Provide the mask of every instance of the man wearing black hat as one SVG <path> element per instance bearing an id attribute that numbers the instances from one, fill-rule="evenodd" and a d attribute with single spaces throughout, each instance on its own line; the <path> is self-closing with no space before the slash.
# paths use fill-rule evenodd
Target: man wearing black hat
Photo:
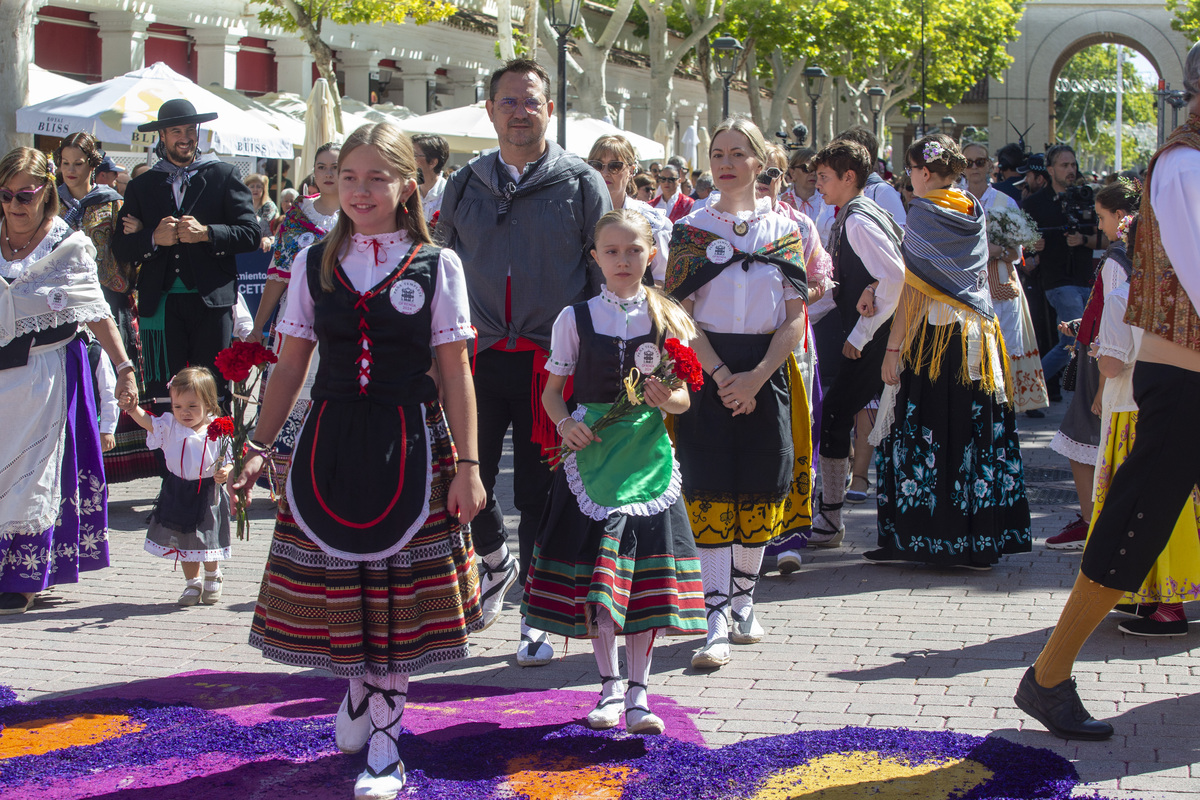
<path id="1" fill-rule="evenodd" d="M 217 118 L 215 113 L 199 114 L 187 99 L 165 101 L 159 110 L 158 120 L 139 126 L 139 132 L 157 131 L 160 137 L 155 149 L 160 159 L 150 170 L 130 180 L 111 247 L 120 260 L 140 263 L 138 308 L 147 393 L 158 403 L 170 402 L 165 383 L 174 374 L 187 365 L 204 365 L 214 370 L 215 355 L 230 344 L 233 323 L 232 310 L 237 298 L 235 255 L 255 250 L 261 240 L 250 191 L 232 168 L 211 154 L 199 156 L 199 124 Z"/>

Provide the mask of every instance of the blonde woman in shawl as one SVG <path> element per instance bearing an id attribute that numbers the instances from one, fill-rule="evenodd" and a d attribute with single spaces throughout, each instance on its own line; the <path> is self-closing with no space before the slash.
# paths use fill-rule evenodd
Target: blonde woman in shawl
<path id="1" fill-rule="evenodd" d="M 917 140 L 906 152 L 906 171 L 915 186 L 902 247 L 906 270 L 905 285 L 891 330 L 882 367 L 885 388 L 879 421 L 871 438 L 878 449 L 878 548 L 863 555 L 872 563 L 907 561 L 989 570 L 1003 555 L 1031 550 L 1031 528 L 1013 405 L 1010 369 L 1000 327 L 987 288 L 986 220 L 982 204 L 952 186 L 967 164 L 956 144 L 947 136 L 936 134 Z"/>

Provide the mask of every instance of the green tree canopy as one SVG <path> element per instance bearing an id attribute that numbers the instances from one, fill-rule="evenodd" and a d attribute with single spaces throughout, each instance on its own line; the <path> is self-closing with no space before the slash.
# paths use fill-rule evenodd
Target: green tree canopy
<path id="1" fill-rule="evenodd" d="M 1176 15 L 1171 24 L 1172 28 L 1185 34 L 1193 41 L 1200 39 L 1200 0 L 1167 0 L 1166 7 Z"/>
<path id="2" fill-rule="evenodd" d="M 1098 168 L 1113 166 L 1115 157 L 1115 141 L 1113 125 L 1116 118 L 1116 81 L 1118 44 L 1103 44 L 1090 46 L 1076 54 L 1067 62 L 1056 82 L 1056 137 L 1058 141 L 1073 143 L 1082 164 L 1090 159 Z M 1154 139 L 1137 135 L 1157 123 L 1157 109 L 1152 88 L 1129 62 L 1135 51 L 1125 47 L 1126 65 L 1123 71 L 1123 166 L 1146 163 L 1153 151 Z"/>

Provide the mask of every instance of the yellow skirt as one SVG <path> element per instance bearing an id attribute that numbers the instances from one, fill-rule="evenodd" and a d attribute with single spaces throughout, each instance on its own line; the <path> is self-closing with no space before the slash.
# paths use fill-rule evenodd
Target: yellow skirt
<path id="1" fill-rule="evenodd" d="M 1122 603 L 1180 603 L 1200 598 L 1200 497 L 1194 490 L 1177 520 L 1169 542 L 1158 558 L 1142 586 L 1137 592 L 1124 594 Z M 1135 438 L 1138 412 L 1118 412 L 1110 415 L 1100 445 L 1100 458 L 1097 470 L 1094 509 L 1091 525 L 1094 525 L 1102 507 L 1113 475 L 1126 458 Z"/>
<path id="2" fill-rule="evenodd" d="M 765 546 L 778 536 L 811 529 L 812 444 L 809 401 L 798 365 L 793 354 L 787 362 L 791 393 L 790 420 L 794 457 L 792 480 L 788 495 L 779 503 L 742 503 L 695 500 L 686 503 L 690 522 L 697 546 L 704 547 L 738 544 L 754 546 Z"/>

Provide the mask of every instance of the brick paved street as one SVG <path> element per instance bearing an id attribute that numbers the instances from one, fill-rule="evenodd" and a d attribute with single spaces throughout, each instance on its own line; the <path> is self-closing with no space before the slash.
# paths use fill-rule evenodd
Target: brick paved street
<path id="1" fill-rule="evenodd" d="M 1080 555 L 1047 550 L 1040 544 L 1070 518 L 1065 499 L 1074 496 L 1066 461 L 1047 447 L 1065 406 L 1057 403 L 1045 421 L 1021 419 L 1024 451 L 1034 506 L 1034 552 L 1006 559 L 992 572 L 869 565 L 858 554 L 874 546 L 874 502 L 849 511 L 846 546 L 813 554 L 799 573 L 785 578 L 773 573 L 758 584 L 758 612 L 767 634 L 761 644 L 735 648 L 734 662 L 714 675 L 698 675 L 688 664 L 698 640 L 673 640 L 657 648 L 651 690 L 703 710 L 697 722 L 711 746 L 800 729 L 828 729 L 845 725 L 898 726 L 997 735 L 1024 744 L 1049 748 L 1074 761 L 1082 779 L 1109 797 L 1200 798 L 1200 668 L 1188 651 L 1199 631 L 1184 639 L 1143 640 L 1118 633 L 1115 616 L 1104 622 L 1083 652 L 1076 671 L 1082 698 L 1092 712 L 1116 725 L 1117 736 L 1105 743 L 1063 743 L 1020 714 L 1010 700 L 1021 674 L 1045 641 L 1074 579 Z M 112 488 L 112 567 L 42 596 L 33 610 L 21 616 L 1 618 L 0 683 L 14 687 L 22 700 L 205 668 L 232 671 L 285 671 L 245 644 L 269 536 L 273 512 L 259 499 L 250 543 L 235 542 L 234 559 L 227 565 L 224 601 L 218 607 L 177 608 L 183 575 L 142 551 L 143 519 L 157 488 L 152 480 Z M 475 639 L 473 657 L 447 673 L 426 672 L 428 678 L 527 688 L 598 688 L 594 661 L 587 643 L 573 642 L 567 655 L 546 668 L 521 670 L 513 662 L 517 627 L 514 589 L 503 620 Z M 507 483 L 501 499 L 512 500 Z"/>

